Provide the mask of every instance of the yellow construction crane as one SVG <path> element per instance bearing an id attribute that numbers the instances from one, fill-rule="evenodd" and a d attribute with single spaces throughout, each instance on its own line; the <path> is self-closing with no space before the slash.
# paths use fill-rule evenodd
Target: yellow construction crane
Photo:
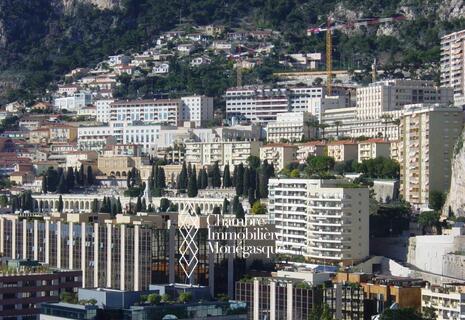
<path id="1" fill-rule="evenodd" d="M 393 15 L 393 16 L 381 18 L 377 17 L 373 17 L 361 19 L 355 21 L 343 22 L 333 21 L 329 16 L 326 23 L 326 24 L 322 26 L 307 29 L 307 35 L 311 36 L 312 35 L 317 34 L 321 32 L 326 32 L 326 81 L 327 95 L 331 95 L 332 91 L 332 80 L 333 75 L 332 64 L 332 34 L 333 30 L 348 29 L 352 29 L 356 27 L 364 26 L 368 27 L 369 26 L 376 25 L 384 23 L 393 22 L 406 19 L 405 15 Z"/>

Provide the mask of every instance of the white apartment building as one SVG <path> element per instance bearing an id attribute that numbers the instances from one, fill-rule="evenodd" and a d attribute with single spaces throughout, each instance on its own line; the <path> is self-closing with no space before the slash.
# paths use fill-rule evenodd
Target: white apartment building
<path id="1" fill-rule="evenodd" d="M 362 120 L 379 120 L 384 112 L 390 111 L 401 110 L 406 105 L 419 103 L 430 104 L 439 103 L 448 104 L 453 102 L 453 92 L 451 87 L 436 87 L 433 81 L 417 80 L 404 80 L 396 79 L 394 80 L 388 80 L 372 83 L 366 87 L 357 88 L 356 93 L 357 119 Z"/>
<path id="2" fill-rule="evenodd" d="M 254 122 L 265 123 L 276 120 L 277 114 L 290 111 L 304 112 L 309 111 L 309 99 L 322 97 L 324 89 L 320 87 L 304 87 L 282 88 L 246 87 L 239 88 L 231 88 L 227 90 L 225 95 L 226 103 L 226 114 L 228 118 L 233 117 L 241 117 Z"/>
<path id="3" fill-rule="evenodd" d="M 110 110 L 111 104 L 116 100 L 112 99 L 99 99 L 94 101 L 94 103 L 96 107 L 96 119 L 98 122 L 107 123 L 110 121 Z"/>
<path id="4" fill-rule="evenodd" d="M 181 100 L 171 99 L 149 99 L 147 100 L 122 100 L 111 103 L 110 108 L 110 121 L 128 122 L 137 121 L 159 123 L 169 124 L 175 126 L 180 125 L 180 113 L 182 106 Z"/>
<path id="5" fill-rule="evenodd" d="M 109 143 L 116 143 L 116 138 L 114 135 L 115 131 L 112 126 L 90 126 L 88 127 L 78 127 L 78 136 L 77 140 L 79 149 L 82 150 L 93 150 L 98 151 L 105 147 Z"/>
<path id="6" fill-rule="evenodd" d="M 461 284 L 445 284 L 442 286 L 428 286 L 421 289 L 421 311 L 423 312 L 429 308 L 434 309 L 438 320 L 457 320 L 465 318 L 465 286 Z"/>
<path id="7" fill-rule="evenodd" d="M 441 58 L 440 62 L 441 80 L 441 86 L 453 87 L 454 98 L 456 105 L 464 105 L 465 99 L 465 68 L 464 63 L 465 41 L 465 30 L 460 31 L 448 34 L 441 37 Z"/>
<path id="8" fill-rule="evenodd" d="M 400 162 L 401 166 L 401 179 L 400 190 L 405 200 L 416 206 L 427 206 L 429 201 L 429 191 L 437 191 L 446 192 L 450 186 L 451 164 L 454 146 L 462 130 L 463 124 L 463 113 L 462 109 L 437 104 L 433 105 L 416 104 L 407 106 L 401 123 L 402 141 Z"/>
<path id="9" fill-rule="evenodd" d="M 352 160 L 358 160 L 358 145 L 355 141 L 349 140 L 341 140 L 339 141 L 333 141 L 327 144 L 327 155 L 333 158 L 337 162 Z"/>
<path id="10" fill-rule="evenodd" d="M 220 166 L 227 164 L 233 166 L 242 163 L 247 163 L 247 158 L 250 156 L 259 156 L 260 150 L 261 142 L 257 141 L 225 141 L 221 142 L 187 142 L 185 145 L 185 161 L 199 166 L 213 165 L 217 160 Z"/>
<path id="11" fill-rule="evenodd" d="M 54 108 L 61 110 L 67 110 L 72 112 L 76 112 L 80 109 L 92 103 L 92 97 L 90 93 L 86 92 L 77 92 L 71 96 L 67 97 L 54 98 Z"/>
<path id="12" fill-rule="evenodd" d="M 348 107 L 347 100 L 345 96 L 322 96 L 320 97 L 310 98 L 308 101 L 308 111 L 317 118 L 317 119 L 321 124 L 323 121 L 323 115 L 326 111 L 338 109 L 342 109 Z"/>
<path id="13" fill-rule="evenodd" d="M 270 221 L 275 223 L 278 235 L 276 244 L 278 253 L 304 256 L 317 261 L 329 263 L 340 263 L 347 265 L 363 259 L 369 255 L 369 193 L 367 188 L 350 188 L 345 180 L 282 179 L 269 179 L 269 202 L 268 209 Z"/>
<path id="14" fill-rule="evenodd" d="M 327 109 L 322 113 L 320 122 L 329 126 L 325 130 L 325 138 L 332 137 L 352 137 L 353 129 L 357 122 L 356 115 L 356 107 L 348 107 L 344 108 Z"/>
<path id="15" fill-rule="evenodd" d="M 290 142 L 294 142 L 315 137 L 316 133 L 316 128 L 310 126 L 309 122 L 312 117 L 308 112 L 299 112 L 289 112 L 278 114 L 276 121 L 269 122 L 267 126 L 267 142 L 281 142 L 281 140 L 286 140 Z"/>
<path id="16" fill-rule="evenodd" d="M 297 112 L 305 112 L 309 111 L 309 101 L 313 99 L 317 99 L 324 96 L 324 87 L 295 87 L 293 88 L 289 88 L 290 110 Z"/>
<path id="17" fill-rule="evenodd" d="M 209 120 L 213 120 L 213 98 L 205 96 L 193 96 L 180 97 L 183 103 L 182 108 L 180 113 L 180 117 L 182 121 L 190 121 L 195 122 L 197 127 L 205 126 Z"/>
<path id="18" fill-rule="evenodd" d="M 390 158 L 391 144 L 390 142 L 384 139 L 380 138 L 374 138 L 358 142 L 358 162 L 360 163 L 365 160 L 374 159 L 378 157 Z"/>
<path id="19" fill-rule="evenodd" d="M 289 164 L 297 161 L 297 146 L 288 144 L 280 143 L 272 143 L 262 146 L 260 149 L 260 160 L 262 161 L 267 160 L 268 164 L 273 164 L 275 171 L 278 172 L 283 169 Z"/>

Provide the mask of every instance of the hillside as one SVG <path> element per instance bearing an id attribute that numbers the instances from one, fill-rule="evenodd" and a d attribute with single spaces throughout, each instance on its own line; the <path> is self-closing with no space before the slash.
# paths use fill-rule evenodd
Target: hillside
<path id="1" fill-rule="evenodd" d="M 368 30 L 356 30 L 345 34 L 337 32 L 334 38 L 334 63 L 336 68 L 364 69 L 368 70 L 375 56 L 389 76 L 403 70 L 424 78 L 438 79 L 439 35 L 465 27 L 463 1 L 453 0 L 442 1 L 436 0 L 395 0 L 385 1 L 363 0 L 311 0 L 307 1 L 293 0 L 234 0 L 226 2 L 218 0 L 203 0 L 193 1 L 179 0 L 167 1 L 145 0 L 8 0 L 0 2 L 0 95 L 9 100 L 32 97 L 43 93 L 47 86 L 74 67 L 93 65 L 107 55 L 128 50 L 136 50 L 150 45 L 159 33 L 176 27 L 179 22 L 200 25 L 219 22 L 230 28 L 249 26 L 278 29 L 283 35 L 283 42 L 276 45 L 284 52 L 324 51 L 324 36 L 306 37 L 306 27 L 321 24 L 329 14 L 336 19 L 343 20 L 369 16 L 385 16 L 400 12 L 408 16 L 408 21 Z"/>

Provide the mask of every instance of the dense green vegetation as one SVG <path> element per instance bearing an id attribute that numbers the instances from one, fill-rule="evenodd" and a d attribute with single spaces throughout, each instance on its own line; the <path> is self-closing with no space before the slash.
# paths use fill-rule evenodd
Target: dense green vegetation
<path id="1" fill-rule="evenodd" d="M 174 28 L 178 22 L 202 25 L 214 22 L 221 23 L 230 28 L 241 26 L 252 26 L 262 28 L 271 28 L 281 31 L 283 38 L 275 43 L 281 54 L 287 52 L 324 52 L 324 34 L 307 37 L 305 31 L 307 27 L 319 25 L 324 22 L 329 13 L 336 11 L 335 17 L 342 21 L 348 18 L 334 8 L 340 5 L 360 16 L 385 16 L 398 13 L 401 5 L 413 14 L 413 19 L 393 24 L 391 35 L 376 35 L 376 28 L 344 34 L 340 32 L 334 33 L 334 64 L 336 68 L 360 69 L 366 71 L 358 76 L 359 80 L 368 81 L 371 62 L 376 57 L 389 76 L 404 70 L 420 77 L 438 79 L 439 35 L 465 27 L 465 19 L 438 19 L 438 11 L 442 1 L 428 1 L 427 5 L 417 0 L 402 1 L 342 0 L 271 0 L 233 1 L 207 0 L 187 1 L 123 0 L 123 7 L 110 10 L 99 10 L 91 5 L 78 2 L 65 12 L 59 0 L 38 0 L 32 1 L 10 0 L 0 2 L 0 21 L 4 28 L 0 42 L 0 80 L 15 83 L 21 82 L 21 87 L 2 91 L 7 101 L 20 97 L 25 98 L 44 93 L 50 82 L 58 79 L 71 69 L 80 66 L 92 66 L 107 55 L 130 50 L 139 50 L 152 44 L 160 32 Z M 165 88 L 175 91 L 217 92 L 228 80 L 217 81 L 218 77 L 210 83 L 203 82 L 193 83 L 188 74 L 183 74 L 182 83 L 171 83 Z M 272 61 L 244 76 L 244 81 L 271 80 L 270 75 L 276 66 Z M 144 93 L 153 91 L 152 83 L 134 84 L 143 87 Z M 212 70 L 212 74 L 221 75 L 220 70 Z M 228 70 L 227 65 L 222 65 L 223 70 Z"/>

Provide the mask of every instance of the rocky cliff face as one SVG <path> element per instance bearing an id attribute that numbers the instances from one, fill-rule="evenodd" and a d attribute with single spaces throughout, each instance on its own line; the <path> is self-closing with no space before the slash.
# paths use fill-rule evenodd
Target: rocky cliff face
<path id="1" fill-rule="evenodd" d="M 443 215 L 446 216 L 449 214 L 449 209 L 453 212 L 455 216 L 465 216 L 465 147 L 463 144 L 465 140 L 465 129 L 459 138 L 455 147 L 452 162 L 451 183 L 450 187 L 445 204 L 443 208 Z"/>

